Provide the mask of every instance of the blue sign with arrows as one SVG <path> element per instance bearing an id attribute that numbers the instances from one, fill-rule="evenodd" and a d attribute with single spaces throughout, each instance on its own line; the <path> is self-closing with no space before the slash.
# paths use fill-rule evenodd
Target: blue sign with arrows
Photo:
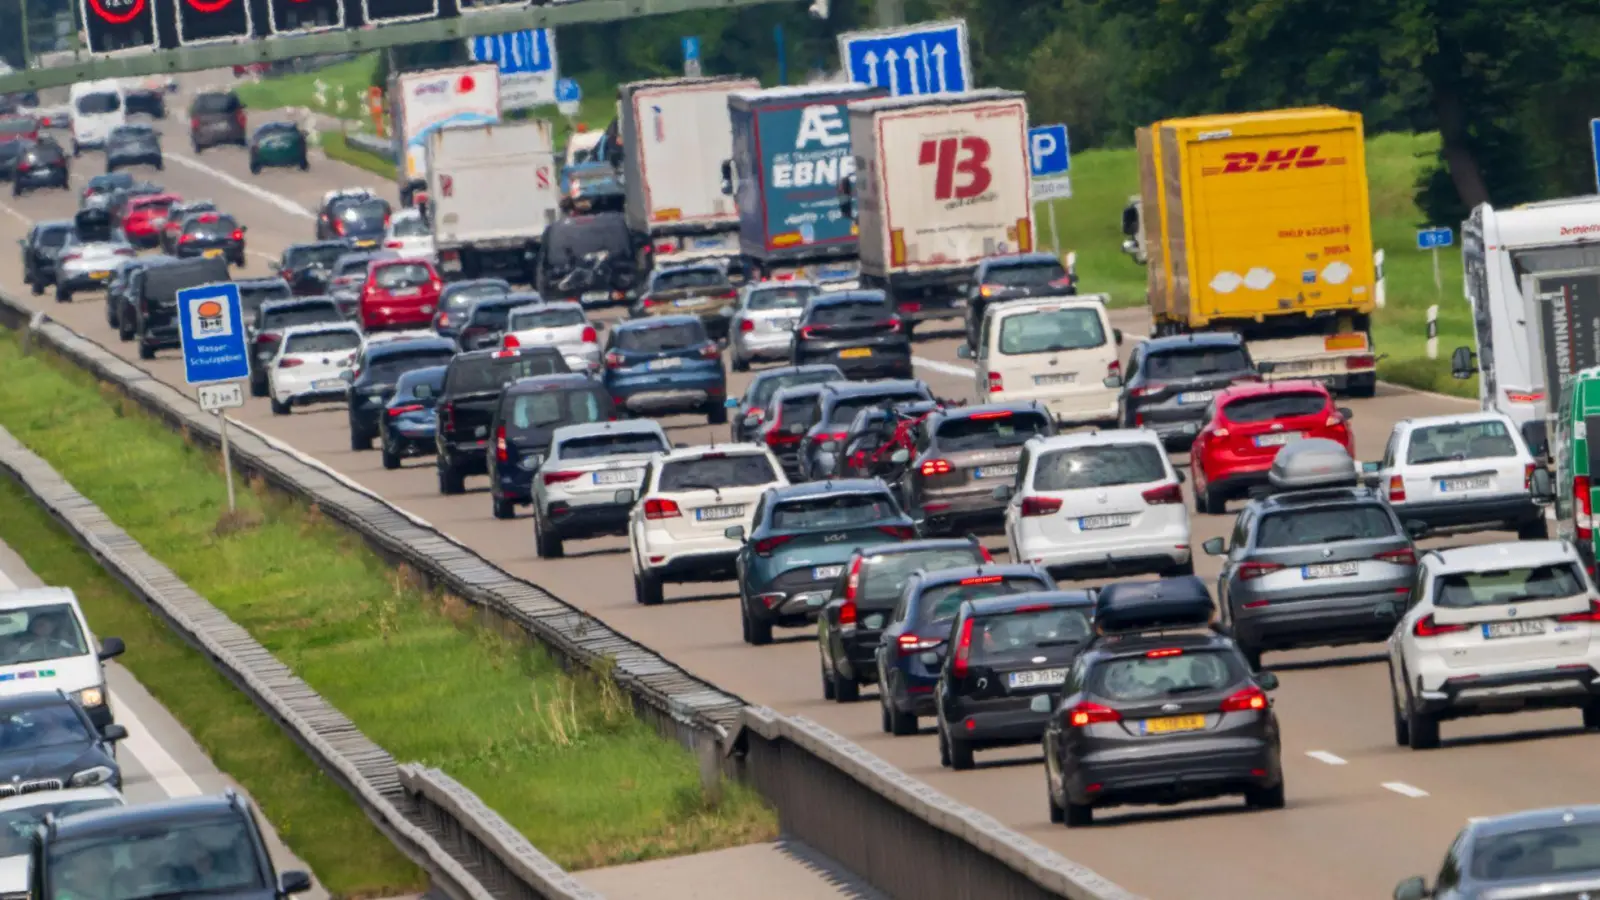
<path id="1" fill-rule="evenodd" d="M 899 28 L 841 34 L 838 39 L 841 63 L 852 81 L 885 88 L 894 96 L 917 95 L 970 90 L 972 82 L 965 21 L 946 21 Z"/>
<path id="2" fill-rule="evenodd" d="M 1436 227 L 1425 229 L 1419 229 L 1417 233 L 1417 249 L 1425 250 L 1449 247 L 1453 245 L 1453 230 L 1449 227 Z"/>
<path id="3" fill-rule="evenodd" d="M 246 379 L 249 373 L 246 339 L 239 288 L 236 283 L 224 282 L 179 290 L 176 295 L 178 320 L 186 383 L 193 385 Z"/>
<path id="4" fill-rule="evenodd" d="M 529 29 L 496 35 L 477 36 L 472 39 L 472 58 L 477 61 L 498 63 L 501 75 L 552 73 L 556 60 L 551 50 L 550 33 L 548 29 Z"/>

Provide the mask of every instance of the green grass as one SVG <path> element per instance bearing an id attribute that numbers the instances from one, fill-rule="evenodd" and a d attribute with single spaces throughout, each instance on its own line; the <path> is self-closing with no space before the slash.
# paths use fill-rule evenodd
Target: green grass
<path id="1" fill-rule="evenodd" d="M 355 120 L 368 120 L 365 97 L 376 70 L 378 59 L 377 53 L 368 53 L 351 60 L 330 66 L 315 72 L 291 74 L 262 79 L 258 82 L 241 82 L 234 88 L 247 109 L 266 110 L 288 107 L 304 107 L 329 115 Z M 317 81 L 324 82 L 323 102 L 319 103 L 316 88 Z M 343 106 L 338 105 L 341 97 L 345 101 Z"/>
<path id="2" fill-rule="evenodd" d="M 1455 347 L 1473 345 L 1470 309 L 1463 299 L 1459 245 L 1440 252 L 1443 291 L 1435 289 L 1431 255 L 1415 250 L 1415 230 L 1426 223 L 1412 200 L 1416 177 L 1437 148 L 1437 135 L 1385 134 L 1368 140 L 1367 157 L 1375 247 L 1386 250 L 1387 305 L 1374 316 L 1374 341 L 1379 352 L 1388 355 L 1379 364 L 1380 378 L 1420 388 L 1475 398 L 1477 381 L 1456 381 L 1449 375 L 1449 353 Z M 1074 156 L 1072 170 L 1073 197 L 1054 201 L 1062 252 L 1076 251 L 1084 291 L 1109 293 L 1115 306 L 1133 307 L 1145 304 L 1146 270 L 1121 251 L 1121 213 L 1129 198 L 1139 192 L 1136 159 L 1132 150 L 1092 150 Z M 1427 306 L 1439 304 L 1439 360 L 1425 358 L 1425 323 Z M 1041 205 L 1037 226 L 1041 244 L 1050 247 L 1049 212 Z"/>
<path id="3" fill-rule="evenodd" d="M 64 361 L 22 355 L 14 338 L 0 339 L 0 423 L 43 457 L 145 548 L 251 633 L 395 758 L 439 767 L 470 788 L 555 861 L 571 870 L 712 849 L 775 837 L 776 818 L 749 788 L 729 784 L 717 803 L 707 801 L 693 756 L 634 717 L 626 699 L 604 674 L 571 678 L 514 630 L 481 626 L 464 601 L 423 591 L 409 572 L 388 567 L 355 536 L 323 518 L 317 509 L 276 497 L 257 481 L 240 492 L 240 516 L 224 521 L 225 493 L 215 453 L 194 446 Z"/>
<path id="4" fill-rule="evenodd" d="M 396 164 L 373 154 L 348 144 L 343 133 L 332 130 L 325 130 L 320 133 L 321 147 L 324 153 L 328 158 L 360 168 L 384 178 L 393 179 L 396 174 Z"/>
<path id="5" fill-rule="evenodd" d="M 11 547 L 44 582 L 73 588 L 96 634 L 123 637 L 130 650 L 120 661 L 182 723 L 214 763 L 248 791 L 289 846 L 308 863 L 330 893 L 337 897 L 384 897 L 421 891 L 427 877 L 382 836 L 345 792 L 328 779 L 304 752 L 206 660 L 183 641 L 111 576 L 12 480 L 0 476 L 0 541 Z"/>

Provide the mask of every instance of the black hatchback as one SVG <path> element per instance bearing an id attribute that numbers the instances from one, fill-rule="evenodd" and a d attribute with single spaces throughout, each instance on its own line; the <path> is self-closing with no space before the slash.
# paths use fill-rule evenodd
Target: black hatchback
<path id="1" fill-rule="evenodd" d="M 791 363 L 796 366 L 818 363 L 833 363 L 851 379 L 876 378 L 910 378 L 912 374 L 912 354 L 910 337 L 901 318 L 883 291 L 848 291 L 818 295 L 810 300 L 796 325 L 791 352 Z"/>
<path id="2" fill-rule="evenodd" d="M 368 342 L 359 353 L 351 370 L 351 380 L 348 398 L 348 413 L 351 450 L 356 451 L 370 450 L 374 439 L 379 437 L 386 406 L 395 393 L 400 376 L 412 370 L 446 366 L 456 353 L 451 343 L 439 337 Z"/>
<path id="3" fill-rule="evenodd" d="M 39 187 L 53 187 L 64 189 L 69 187 L 68 165 L 65 153 L 58 143 L 49 138 L 41 138 L 24 146 L 19 153 L 13 167 L 12 178 L 12 196 L 20 196 L 27 191 Z"/>
<path id="4" fill-rule="evenodd" d="M 296 296 L 317 296 L 327 294 L 333 277 L 333 267 L 339 258 L 350 251 L 349 244 L 341 240 L 291 244 L 283 250 L 279 260 L 268 265 L 289 284 Z"/>
<path id="5" fill-rule="evenodd" d="M 1120 416 L 1123 428 L 1148 428 L 1156 432 L 1169 450 L 1187 451 L 1208 418 L 1207 411 L 1216 393 L 1233 384 L 1262 380 L 1252 362 L 1243 338 L 1230 331 L 1155 338 L 1138 343 L 1131 354 L 1120 400 Z"/>
<path id="6" fill-rule="evenodd" d="M 540 298 L 534 294 L 517 293 L 486 297 L 475 300 L 461 317 L 460 328 L 456 338 L 458 349 L 463 352 L 482 349 L 499 349 L 508 324 L 510 311 L 515 308 L 540 302 Z"/>
<path id="7" fill-rule="evenodd" d="M 552 437 L 556 429 L 566 425 L 587 424 L 615 419 L 616 415 L 611 398 L 600 383 L 582 374 L 558 374 L 521 379 L 506 386 L 499 398 L 493 420 L 493 443 L 487 460 L 493 516 L 502 519 L 514 518 L 516 505 L 530 504 L 532 498 L 532 481 L 544 458 L 548 456 Z"/>
<path id="8" fill-rule="evenodd" d="M 174 255 L 179 258 L 205 257 L 226 259 L 232 266 L 241 267 L 245 266 L 245 226 L 240 224 L 230 215 L 215 213 L 205 213 L 185 222 Z"/>

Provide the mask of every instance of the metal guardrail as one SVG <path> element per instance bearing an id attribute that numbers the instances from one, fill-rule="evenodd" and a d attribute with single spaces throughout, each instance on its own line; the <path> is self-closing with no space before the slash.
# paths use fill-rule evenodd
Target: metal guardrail
<path id="1" fill-rule="evenodd" d="M 389 162 L 396 162 L 392 144 L 389 140 L 358 132 L 351 132 L 344 135 L 346 145 L 371 154 Z"/>
<path id="2" fill-rule="evenodd" d="M 924 900 L 1057 897 L 1073 900 L 1135 900 L 1133 895 L 980 812 L 936 791 L 842 737 L 810 721 L 752 707 L 534 585 L 509 574 L 453 538 L 307 456 L 246 425 L 230 420 L 230 441 L 236 464 L 289 494 L 317 504 L 324 513 L 359 534 L 390 561 L 408 566 L 479 609 L 514 623 L 570 666 L 601 669 L 631 696 L 635 709 L 659 731 L 698 752 L 704 777 L 716 778 L 718 764 L 753 784 L 777 808 L 784 831 L 840 862 L 882 892 Z M 191 397 L 159 381 L 90 340 L 0 294 L 0 326 L 28 329 L 34 339 L 114 387 L 172 426 L 214 446 L 220 439 L 215 415 L 202 412 Z M 464 841 L 471 836 L 472 853 L 495 857 L 514 833 L 459 820 L 444 829 Z M 433 796 L 419 799 L 433 814 L 466 813 L 471 805 L 439 802 L 455 793 L 435 785 Z"/>

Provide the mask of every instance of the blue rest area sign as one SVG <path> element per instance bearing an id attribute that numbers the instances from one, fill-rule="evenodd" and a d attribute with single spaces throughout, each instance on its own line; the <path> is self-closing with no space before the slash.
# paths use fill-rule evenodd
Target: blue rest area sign
<path id="1" fill-rule="evenodd" d="M 914 26 L 841 34 L 838 38 L 841 64 L 851 81 L 886 88 L 895 96 L 968 91 L 973 85 L 965 21 L 955 20 L 919 24 Z"/>
<path id="2" fill-rule="evenodd" d="M 1032 127 L 1029 131 L 1029 150 L 1031 174 L 1032 178 L 1043 178 L 1068 174 L 1070 169 L 1070 149 L 1067 126 L 1063 124 Z"/>
<path id="3" fill-rule="evenodd" d="M 231 282 L 199 286 L 178 291 L 176 295 L 178 320 L 186 382 L 192 385 L 245 379 L 250 375 L 239 287 Z"/>
<path id="4" fill-rule="evenodd" d="M 1448 227 L 1435 227 L 1424 229 L 1419 229 L 1417 233 L 1417 249 L 1425 250 L 1449 247 L 1453 245 L 1453 230 Z"/>
<path id="5" fill-rule="evenodd" d="M 581 88 L 578 82 L 571 78 L 560 78 L 556 84 L 556 99 L 558 103 L 575 103 L 581 101 Z"/>

